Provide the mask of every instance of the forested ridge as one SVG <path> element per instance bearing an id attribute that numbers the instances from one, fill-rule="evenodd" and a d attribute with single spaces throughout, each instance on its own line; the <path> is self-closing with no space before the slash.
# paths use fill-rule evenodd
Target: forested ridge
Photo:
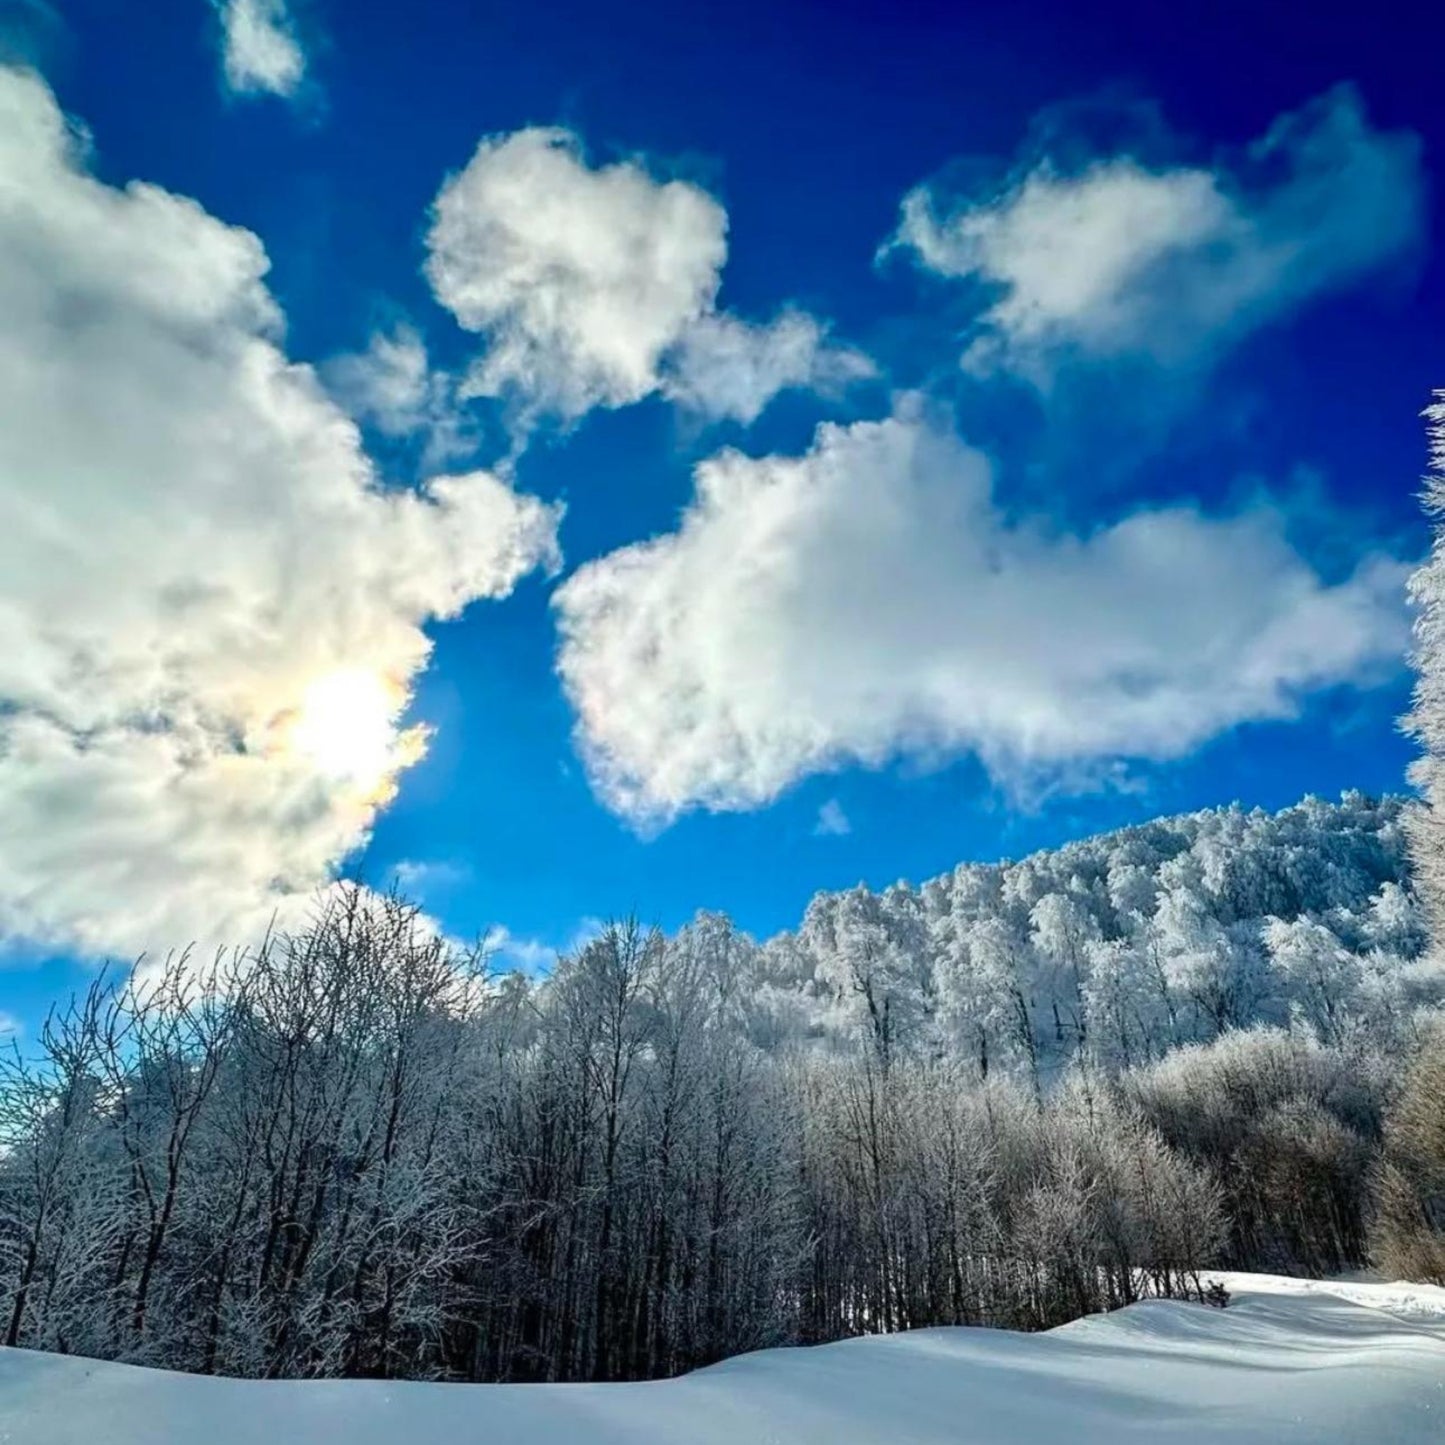
<path id="1" fill-rule="evenodd" d="M 669 937 L 630 922 L 613 925 L 539 981 L 491 970 L 485 957 L 461 954 L 402 901 L 345 889 L 304 933 L 205 967 L 191 958 L 96 986 L 50 1019 L 36 1050 L 13 1053 L 0 1080 L 0 1341 L 187 1369 L 256 1375 L 354 1374 L 469 1379 L 606 1379 L 670 1374 L 753 1347 L 946 1322 L 1042 1327 L 1151 1293 L 1195 1293 L 1208 1263 L 1321 1273 L 1366 1259 L 1386 1109 L 1443 993 L 1406 866 L 1405 804 L 1352 794 L 1268 814 L 1228 808 L 1159 821 L 1002 865 L 967 865 L 923 885 L 818 895 L 796 931 L 759 943 L 710 913 Z"/>
<path id="2" fill-rule="evenodd" d="M 1435 970 L 1417 965 L 1426 941 L 1425 919 L 1410 889 L 1404 802 L 1350 793 L 1334 804 L 1313 798 L 1275 814 L 1229 807 L 1151 822 L 1010 863 L 966 866 L 921 885 L 817 895 L 798 930 L 764 946 L 762 1010 L 773 1003 L 783 1021 L 793 1009 L 796 1026 L 839 1040 L 866 1033 L 879 1053 L 950 1054 L 969 1059 L 980 1078 L 1000 1069 L 1033 1085 L 1076 1058 L 1096 1066 L 1131 1066 L 1237 1027 L 1307 1021 L 1324 1040 L 1337 1044 L 1361 1030 L 1388 1031 L 1435 987 Z"/>

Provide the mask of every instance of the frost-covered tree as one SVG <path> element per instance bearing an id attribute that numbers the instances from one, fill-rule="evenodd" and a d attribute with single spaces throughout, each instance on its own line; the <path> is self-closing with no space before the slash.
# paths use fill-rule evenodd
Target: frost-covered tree
<path id="1" fill-rule="evenodd" d="M 1393 882 L 1386 882 L 1371 900 L 1363 928 L 1365 941 L 1376 948 L 1403 958 L 1414 958 L 1424 951 L 1427 938 L 1426 919 L 1417 895 Z"/>
<path id="2" fill-rule="evenodd" d="M 1440 392 L 1427 410 L 1432 465 L 1426 480 L 1425 505 L 1436 524 L 1430 554 L 1410 579 L 1410 594 L 1417 607 L 1414 659 L 1417 676 L 1413 706 L 1406 725 L 1419 742 L 1424 754 L 1414 766 L 1413 778 L 1423 795 L 1424 805 L 1411 815 L 1411 838 L 1417 890 L 1430 912 L 1436 941 L 1445 940 L 1445 524 L 1445 399 L 1445 392 Z"/>
<path id="3" fill-rule="evenodd" d="M 1431 552 L 1411 578 L 1410 591 L 1417 608 L 1414 661 L 1417 673 L 1414 704 L 1406 722 L 1424 752 L 1412 775 L 1423 796 L 1423 805 L 1412 811 L 1410 833 L 1418 892 L 1429 918 L 1431 958 L 1445 960 L 1445 392 L 1438 392 L 1426 413 L 1432 457 L 1424 501 L 1435 523 Z M 1445 1031 L 1438 1027 L 1425 1034 L 1387 1124 L 1384 1158 L 1380 1172 L 1375 1252 L 1384 1267 L 1405 1277 L 1445 1283 L 1445 1108 Z M 1370 918 L 1370 932 L 1381 944 L 1397 946 L 1412 934 L 1410 911 L 1404 899 L 1382 891 Z"/>
<path id="4" fill-rule="evenodd" d="M 1100 938 L 1100 925 L 1086 901 L 1072 892 L 1046 894 L 1034 906 L 1030 913 L 1033 949 L 1047 975 L 1055 1044 L 1062 1049 L 1067 1040 L 1081 1050 L 1088 1040 L 1088 1026 L 1085 985 L 1091 946 Z"/>
<path id="5" fill-rule="evenodd" d="M 1445 1106 L 1445 1032 L 1435 1031 L 1418 1054 L 1386 1119 L 1373 1245 L 1375 1259 L 1391 1276 L 1445 1285 Z"/>
<path id="6" fill-rule="evenodd" d="M 1119 1082 L 1122 1095 L 1173 1147 L 1209 1171 L 1223 1189 L 1231 1233 L 1226 1255 L 1237 1267 L 1310 1274 L 1328 1273 L 1364 1259 L 1371 1165 L 1379 1144 L 1382 1111 L 1389 1086 L 1388 1070 L 1381 1060 L 1328 1046 L 1307 1033 L 1261 1028 L 1228 1032 L 1213 1042 L 1180 1048 L 1158 1063 L 1128 1072 Z"/>
<path id="7" fill-rule="evenodd" d="M 886 1067 L 905 1040 L 917 1040 L 931 1024 L 936 1009 L 934 976 L 926 943 L 927 929 L 915 894 L 898 888 L 880 895 L 860 886 L 840 896 L 815 898 L 804 921 L 800 936 L 815 958 L 816 977 L 830 992 L 844 1027 L 864 1036 Z"/>
<path id="8" fill-rule="evenodd" d="M 1329 927 L 1306 915 L 1292 920 L 1270 919 L 1264 927 L 1264 942 L 1277 979 L 1284 985 L 1296 1013 L 1326 1042 L 1342 1043 L 1346 1035 L 1346 1021 L 1352 1013 L 1358 1015 L 1358 1003 L 1362 987 L 1363 959 L 1351 953 Z"/>

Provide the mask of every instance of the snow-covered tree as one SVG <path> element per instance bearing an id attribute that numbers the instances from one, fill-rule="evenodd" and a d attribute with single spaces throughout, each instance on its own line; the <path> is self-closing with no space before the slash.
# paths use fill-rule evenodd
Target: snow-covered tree
<path id="1" fill-rule="evenodd" d="M 1414 766 L 1413 778 L 1423 795 L 1424 806 L 1411 815 L 1411 838 L 1417 890 L 1430 912 L 1437 944 L 1445 939 L 1445 524 L 1445 392 L 1440 392 L 1427 410 L 1432 464 L 1427 480 L 1425 501 L 1436 525 L 1430 554 L 1410 579 L 1410 593 L 1417 607 L 1414 660 L 1417 676 L 1413 706 L 1406 724 L 1421 746 L 1424 754 Z"/>

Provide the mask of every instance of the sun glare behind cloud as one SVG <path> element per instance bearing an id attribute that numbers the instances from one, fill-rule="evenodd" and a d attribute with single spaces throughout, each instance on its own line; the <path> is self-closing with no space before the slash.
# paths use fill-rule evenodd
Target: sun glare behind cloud
<path id="1" fill-rule="evenodd" d="M 401 730 L 396 722 L 408 699 L 405 690 L 389 678 L 364 668 L 343 668 L 317 678 L 305 690 L 289 739 L 290 746 L 332 779 L 354 783 L 367 794 L 390 790 L 392 774 L 419 759 L 425 749 L 426 731 L 422 726 Z"/>

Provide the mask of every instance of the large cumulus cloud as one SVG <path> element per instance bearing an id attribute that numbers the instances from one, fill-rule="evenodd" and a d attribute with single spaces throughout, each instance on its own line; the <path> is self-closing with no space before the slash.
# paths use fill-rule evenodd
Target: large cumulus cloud
<path id="1" fill-rule="evenodd" d="M 1085 534 L 1003 516 L 994 505 L 990 462 L 958 438 L 947 419 L 910 398 L 886 421 L 823 426 L 803 456 L 718 454 L 697 468 L 694 495 L 676 530 L 584 564 L 556 593 L 560 676 L 576 710 L 578 739 L 599 793 L 610 806 L 645 826 L 667 821 L 686 808 L 747 809 L 766 804 L 803 775 L 910 754 L 929 758 L 974 751 L 1000 776 L 1125 758 L 1172 759 L 1242 721 L 1290 717 L 1311 690 L 1374 679 L 1399 662 L 1408 632 L 1402 593 L 1405 564 L 1383 554 L 1367 554 L 1349 577 L 1327 580 L 1288 542 L 1283 516 L 1267 502 L 1215 517 L 1183 502 L 1140 509 Z"/>
<path id="2" fill-rule="evenodd" d="M 382 711 L 398 714 L 429 651 L 427 620 L 454 616 L 476 598 L 504 596 L 529 569 L 555 560 L 555 511 L 486 472 L 436 478 L 417 490 L 383 490 L 348 418 L 281 348 L 282 317 L 263 280 L 268 260 L 257 237 L 215 219 L 194 202 L 139 181 L 117 189 L 87 173 L 82 143 L 39 78 L 0 69 L 0 625 L 0 935 L 92 951 L 171 947 L 192 938 L 243 941 L 273 914 L 297 909 L 364 837 L 394 773 L 416 749 L 403 735 L 374 777 L 349 776 L 309 746 L 308 699 L 340 677 L 342 697 L 391 698 Z"/>

